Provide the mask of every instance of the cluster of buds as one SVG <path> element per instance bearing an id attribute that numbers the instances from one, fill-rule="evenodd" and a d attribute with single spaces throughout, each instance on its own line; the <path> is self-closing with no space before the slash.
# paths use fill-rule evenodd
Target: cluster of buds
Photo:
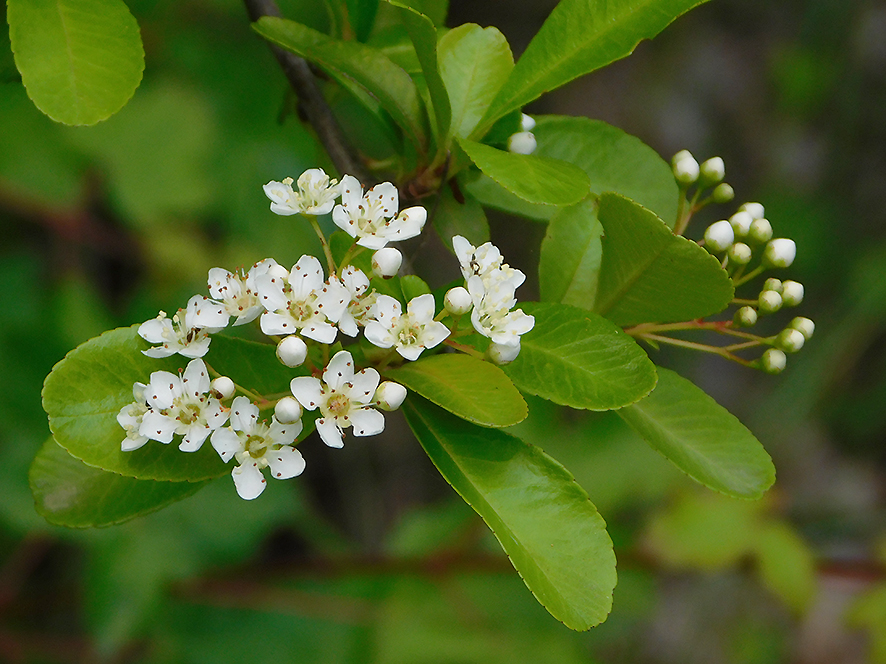
<path id="1" fill-rule="evenodd" d="M 122 408 L 116 418 L 126 433 L 120 449 L 131 452 L 153 440 L 167 445 L 181 435 L 180 451 L 195 452 L 208 439 L 223 461 L 237 460 L 232 474 L 237 492 L 243 499 L 255 499 L 265 488 L 264 468 L 280 480 L 302 473 L 306 463 L 294 444 L 303 427 L 303 411 L 318 411 L 315 427 L 325 445 L 341 449 L 347 428 L 356 436 L 374 436 L 385 429 L 384 411 L 397 410 L 407 395 L 405 386 L 382 380 L 379 370 L 393 362 L 418 360 L 422 353 L 448 341 L 453 347 L 482 356 L 482 351 L 453 342 L 455 337 L 476 332 L 490 339 L 486 357 L 501 364 L 518 357 L 521 335 L 533 328 L 534 318 L 515 308 L 515 289 L 523 283 L 526 275 L 506 264 L 497 248 L 488 242 L 476 248 L 460 235 L 452 239 L 466 286 L 449 289 L 440 313 L 430 292 L 410 299 L 404 313 L 401 301 L 373 290 L 370 277 L 349 261 L 366 249 L 373 250 L 372 275 L 385 279 L 397 275 L 403 260 L 398 250 L 386 244 L 419 235 L 428 216 L 422 206 L 399 210 L 399 193 L 392 183 L 382 183 L 365 192 L 357 179 L 345 174 L 340 184 L 318 169 L 312 169 L 299 176 L 294 190 L 292 178 L 263 186 L 274 214 L 306 216 L 320 238 L 327 262 L 328 278 L 318 257 L 303 255 L 290 270 L 269 257 L 238 273 L 215 267 L 208 272 L 209 297 L 197 294 L 170 319 L 164 312 L 139 326 L 139 335 L 155 346 L 142 352 L 151 358 L 179 355 L 192 359 L 183 373 L 153 372 L 148 383 L 133 386 L 134 401 Z M 257 320 L 261 331 L 276 342 L 276 356 L 285 367 L 308 367 L 310 375 L 294 376 L 288 396 L 266 398 L 235 385 L 229 377 L 218 376 L 210 383 L 211 368 L 201 359 L 209 352 L 211 337 L 231 323 L 241 325 Z M 357 367 L 352 353 L 345 348 L 326 361 L 340 333 L 356 339 L 362 329 L 366 342 L 386 351 L 377 357 L 377 366 Z M 353 245 L 337 265 L 316 216 L 331 213 L 334 224 L 353 238 Z M 460 317 L 471 312 L 472 330 L 459 329 Z M 259 419 L 261 410 L 273 408 L 270 422 Z"/>
<path id="2" fill-rule="evenodd" d="M 521 116 L 521 131 L 513 134 L 508 138 L 507 145 L 508 150 L 513 153 L 526 155 L 531 154 L 535 151 L 537 144 L 536 138 L 532 132 L 536 124 L 535 120 L 524 112 Z"/>
<path id="3" fill-rule="evenodd" d="M 688 150 L 682 150 L 673 156 L 671 163 L 673 173 L 680 190 L 680 206 L 675 231 L 678 235 L 683 233 L 693 214 L 711 203 L 726 203 L 734 199 L 734 191 L 731 185 L 723 181 L 725 176 L 725 163 L 720 156 L 711 157 L 700 164 Z M 688 190 L 695 186 L 694 192 L 690 195 Z"/>

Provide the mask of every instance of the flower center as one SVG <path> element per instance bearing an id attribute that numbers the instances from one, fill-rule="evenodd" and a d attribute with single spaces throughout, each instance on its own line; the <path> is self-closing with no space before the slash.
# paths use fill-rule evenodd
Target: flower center
<path id="1" fill-rule="evenodd" d="M 336 418 L 342 416 L 347 415 L 350 409 L 350 400 L 345 394 L 334 394 L 327 402 L 327 408 L 332 416 Z"/>
<path id="2" fill-rule="evenodd" d="M 264 456 L 269 444 L 263 436 L 259 435 L 248 435 L 245 445 L 245 451 L 254 459 L 259 459 Z"/>
<path id="3" fill-rule="evenodd" d="M 410 326 L 406 326 L 399 331 L 398 338 L 399 343 L 403 345 L 411 345 L 417 342 L 419 334 L 419 329 L 417 325 L 412 325 Z"/>
<path id="4" fill-rule="evenodd" d="M 199 406 L 195 404 L 188 404 L 181 407 L 177 419 L 185 425 L 193 424 L 199 418 L 200 412 Z"/>

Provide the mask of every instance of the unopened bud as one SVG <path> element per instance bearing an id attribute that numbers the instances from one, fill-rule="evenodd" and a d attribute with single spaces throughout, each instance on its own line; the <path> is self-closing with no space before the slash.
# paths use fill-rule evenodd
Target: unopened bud
<path id="1" fill-rule="evenodd" d="M 444 296 L 444 307 L 451 315 L 458 316 L 462 315 L 470 311 L 472 304 L 472 299 L 468 291 L 462 286 L 451 288 Z"/>
<path id="2" fill-rule="evenodd" d="M 688 156 L 684 156 L 678 160 L 675 158 L 672 169 L 675 178 L 677 182 L 685 186 L 689 186 L 696 182 L 699 176 L 699 163 L 687 152 Z"/>
<path id="3" fill-rule="evenodd" d="M 802 333 L 807 341 L 812 338 L 815 328 L 815 324 L 811 319 L 804 317 L 796 317 L 790 322 L 789 327 L 797 330 Z"/>
<path id="4" fill-rule="evenodd" d="M 712 252 L 717 253 L 725 251 L 731 247 L 734 241 L 734 232 L 730 223 L 725 220 L 721 220 L 710 225 L 706 230 L 704 236 L 705 244 Z"/>
<path id="5" fill-rule="evenodd" d="M 512 153 L 527 155 L 532 154 L 535 150 L 537 146 L 537 142 L 533 133 L 529 131 L 522 131 L 514 134 L 509 137 L 507 143 L 508 151 Z"/>
<path id="6" fill-rule="evenodd" d="M 221 376 L 212 381 L 210 388 L 218 399 L 228 399 L 232 397 L 236 391 L 236 387 L 233 381 L 229 377 Z"/>
<path id="7" fill-rule="evenodd" d="M 721 183 L 715 187 L 711 194 L 711 200 L 715 203 L 721 204 L 733 201 L 735 194 L 733 187 L 726 183 Z"/>
<path id="8" fill-rule="evenodd" d="M 780 332 L 776 339 L 776 343 L 780 349 L 788 353 L 794 353 L 802 349 L 806 339 L 802 332 L 793 328 L 789 327 Z"/>
<path id="9" fill-rule="evenodd" d="M 752 260 L 752 253 L 751 249 L 746 243 L 737 242 L 729 249 L 728 254 L 729 262 L 739 265 L 746 265 Z"/>
<path id="10" fill-rule="evenodd" d="M 769 314 L 777 312 L 783 304 L 781 295 L 777 292 L 772 290 L 765 290 L 760 293 L 758 300 L 758 308 L 760 313 L 765 314 Z"/>
<path id="11" fill-rule="evenodd" d="M 725 165 L 723 159 L 719 157 L 713 157 L 701 163 L 699 171 L 699 178 L 701 182 L 707 185 L 711 185 L 721 182 L 725 175 Z"/>
<path id="12" fill-rule="evenodd" d="M 759 219 L 764 217 L 765 213 L 764 207 L 762 204 L 755 202 L 748 202 L 740 206 L 739 210 L 748 212 L 753 219 Z"/>
<path id="13" fill-rule="evenodd" d="M 301 404 L 295 398 L 288 396 L 280 399 L 276 404 L 274 410 L 276 419 L 282 424 L 290 424 L 296 422 L 301 418 L 303 411 Z"/>
<path id="14" fill-rule="evenodd" d="M 752 241 L 762 244 L 769 241 L 772 237 L 773 233 L 772 227 L 769 221 L 763 217 L 759 219 L 756 219 L 751 223 L 748 234 L 748 238 Z"/>
<path id="15" fill-rule="evenodd" d="M 741 238 L 746 237 L 748 233 L 753 220 L 750 214 L 744 211 L 739 211 L 732 215 L 729 220 L 733 227 L 736 237 Z"/>
<path id="16" fill-rule="evenodd" d="M 785 280 L 783 284 L 782 296 L 784 305 L 790 307 L 799 305 L 803 300 L 805 292 L 803 284 L 792 280 Z"/>
<path id="17" fill-rule="evenodd" d="M 516 344 L 510 345 L 500 344 L 492 342 L 487 349 L 487 356 L 494 364 L 501 365 L 509 363 L 516 359 L 520 351 L 519 339 Z"/>
<path id="18" fill-rule="evenodd" d="M 760 366 L 766 373 L 774 375 L 782 372 L 786 366 L 787 358 L 784 352 L 778 349 L 771 348 L 764 352 L 760 360 Z"/>
<path id="19" fill-rule="evenodd" d="M 389 381 L 385 381 L 380 384 L 376 390 L 374 400 L 378 407 L 387 411 L 393 411 L 397 409 L 401 406 L 407 395 L 407 390 L 403 385 Z"/>
<path id="20" fill-rule="evenodd" d="M 295 335 L 290 335 L 281 340 L 277 346 L 276 353 L 279 360 L 285 365 L 289 367 L 294 367 L 301 366 L 304 362 L 307 356 L 307 347 L 304 341 L 299 337 Z"/>
<path id="21" fill-rule="evenodd" d="M 784 238 L 772 239 L 766 246 L 763 255 L 763 263 L 769 267 L 782 268 L 789 267 L 793 262 L 796 256 L 796 246 L 793 240 Z"/>
<path id="22" fill-rule="evenodd" d="M 783 282 L 776 278 L 767 278 L 763 286 L 762 290 L 769 290 L 777 292 L 781 295 L 783 292 Z"/>
<path id="23" fill-rule="evenodd" d="M 536 121 L 530 116 L 524 113 L 521 113 L 521 121 L 520 123 L 522 131 L 529 132 L 536 127 Z"/>
<path id="24" fill-rule="evenodd" d="M 385 247 L 375 252 L 371 262 L 373 274 L 379 277 L 387 279 L 395 276 L 398 272 L 402 263 L 402 255 L 400 251 L 392 247 Z"/>
<path id="25" fill-rule="evenodd" d="M 756 324 L 758 317 L 757 311 L 752 306 L 743 306 L 736 311 L 733 320 L 734 324 L 740 327 L 751 327 Z"/>

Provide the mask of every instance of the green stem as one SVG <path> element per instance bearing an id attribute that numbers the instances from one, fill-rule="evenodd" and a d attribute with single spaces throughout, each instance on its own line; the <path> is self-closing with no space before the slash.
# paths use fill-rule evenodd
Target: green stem
<path id="1" fill-rule="evenodd" d="M 320 241 L 327 261 L 328 270 L 328 274 L 332 275 L 336 273 L 335 263 L 328 243 L 323 233 L 315 216 L 311 215 L 304 215 L 308 218 Z"/>
<path id="2" fill-rule="evenodd" d="M 756 268 L 742 277 L 743 276 L 738 275 L 738 277 L 733 277 L 735 288 L 751 280 L 765 271 L 764 265 L 761 265 Z"/>
<path id="3" fill-rule="evenodd" d="M 661 335 L 651 334 L 641 334 L 640 338 L 658 342 L 699 351 L 717 355 L 736 362 L 744 366 L 751 366 L 750 362 L 742 358 L 735 355 L 724 348 L 677 339 Z"/>
<path id="4" fill-rule="evenodd" d="M 471 346 L 456 342 L 450 338 L 444 341 L 444 343 L 455 349 L 479 359 L 484 359 L 484 354 Z"/>

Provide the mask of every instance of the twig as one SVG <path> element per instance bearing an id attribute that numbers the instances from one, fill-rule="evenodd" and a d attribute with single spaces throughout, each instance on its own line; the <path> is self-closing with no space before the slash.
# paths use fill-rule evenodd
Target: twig
<path id="1" fill-rule="evenodd" d="M 321 92 L 307 62 L 302 58 L 271 43 L 270 48 L 277 60 L 290 84 L 297 95 L 308 121 L 312 126 L 334 165 L 340 174 L 350 174 L 366 185 L 371 184 L 371 179 L 345 137 L 339 125 Z M 244 0 L 250 21 L 254 22 L 264 16 L 281 17 L 281 13 L 274 0 Z"/>

